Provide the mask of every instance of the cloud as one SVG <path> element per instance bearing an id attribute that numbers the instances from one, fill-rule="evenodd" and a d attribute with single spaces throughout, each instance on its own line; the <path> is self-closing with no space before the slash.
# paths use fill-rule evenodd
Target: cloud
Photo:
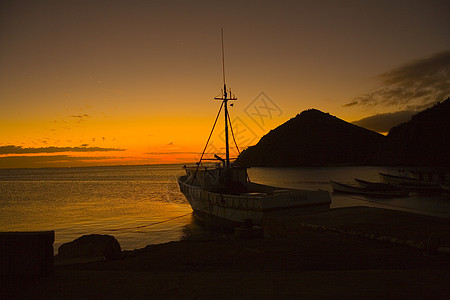
<path id="1" fill-rule="evenodd" d="M 123 151 L 126 149 L 114 148 L 87 147 L 87 143 L 81 147 L 50 147 L 28 148 L 24 148 L 21 146 L 8 145 L 6 146 L 0 146 L 0 155 L 15 154 L 25 154 L 48 153 L 71 152 L 92 152 L 115 151 Z"/>
<path id="2" fill-rule="evenodd" d="M 202 154 L 199 152 L 185 152 L 179 151 L 181 152 L 148 152 L 145 154 L 152 155 L 177 155 L 181 154 L 185 155 L 189 155 L 193 154 L 198 155 Z"/>
<path id="3" fill-rule="evenodd" d="M 343 107 L 349 107 L 357 105 L 359 102 L 358 101 L 354 101 L 347 104 L 344 104 Z"/>
<path id="4" fill-rule="evenodd" d="M 54 167 L 83 166 L 92 165 L 98 165 L 98 161 L 103 161 L 107 162 L 110 160 L 117 160 L 117 157 L 109 157 L 105 156 L 101 157 L 74 157 L 67 155 L 55 155 L 51 156 L 14 156 L 0 157 L 0 168 L 31 168 Z M 114 161 L 110 164 L 116 164 Z"/>
<path id="5" fill-rule="evenodd" d="M 90 118 L 90 115 L 86 114 L 82 114 L 80 115 L 71 115 L 68 117 L 74 118 L 78 118 L 77 122 L 80 123 L 84 121 L 85 121 L 86 118 Z"/>
<path id="6" fill-rule="evenodd" d="M 70 117 L 76 118 L 80 118 L 81 119 L 87 117 L 91 117 L 87 114 L 83 114 L 81 115 L 70 115 Z"/>
<path id="7" fill-rule="evenodd" d="M 351 102 L 342 106 L 347 107 L 357 105 L 368 107 L 379 105 L 400 107 L 404 109 L 408 106 L 419 106 L 423 105 L 430 106 L 449 97 L 450 93 L 450 51 L 445 51 L 423 59 L 419 59 L 384 73 L 378 76 L 382 84 L 381 88 L 356 98 Z"/>
<path id="8" fill-rule="evenodd" d="M 416 111 L 408 110 L 398 111 L 398 112 L 378 114 L 368 117 L 362 119 L 351 123 L 377 132 L 387 132 L 393 127 L 401 123 L 409 121 L 412 116 L 418 112 Z"/>

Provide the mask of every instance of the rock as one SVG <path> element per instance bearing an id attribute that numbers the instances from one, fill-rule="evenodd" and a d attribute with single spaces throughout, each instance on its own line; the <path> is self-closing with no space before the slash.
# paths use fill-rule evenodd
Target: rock
<path id="1" fill-rule="evenodd" d="M 118 259 L 122 258 L 122 253 L 121 248 L 119 243 L 115 237 L 108 235 L 104 235 L 93 234 L 89 235 L 85 235 L 78 238 L 71 242 L 63 244 L 59 247 L 58 252 L 58 258 L 76 258 L 99 257 L 104 257 L 108 260 Z"/>

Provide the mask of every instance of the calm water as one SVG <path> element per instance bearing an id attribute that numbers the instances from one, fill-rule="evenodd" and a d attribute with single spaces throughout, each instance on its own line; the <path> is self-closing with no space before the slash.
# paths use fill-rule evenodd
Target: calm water
<path id="1" fill-rule="evenodd" d="M 55 250 L 61 244 L 85 234 L 97 233 L 114 235 L 119 241 L 123 249 L 133 249 L 143 247 L 147 245 L 194 238 L 206 238 L 216 234 L 195 223 L 191 213 L 191 208 L 179 190 L 174 177 L 182 172 L 181 165 L 159 165 L 157 166 L 128 166 L 77 168 L 0 170 L 0 231 L 18 231 L 55 230 Z M 249 176 L 253 181 L 277 186 L 297 188 L 331 190 L 329 180 L 351 183 L 354 177 L 374 181 L 378 181 L 378 172 L 388 170 L 378 167 L 335 167 L 331 168 L 249 168 Z M 377 199 L 358 196 L 332 195 L 332 207 L 338 207 L 362 205 L 404 210 L 416 213 L 428 214 L 443 217 L 450 217 L 450 197 L 418 196 L 403 198 Z"/>
<path id="2" fill-rule="evenodd" d="M 380 180 L 378 172 L 396 174 L 396 170 L 380 167 L 354 167 L 345 167 L 327 167 L 305 168 L 249 168 L 249 175 L 253 180 L 261 183 L 301 189 L 319 189 L 329 191 L 332 199 L 331 208 L 355 206 L 366 206 L 405 211 L 413 213 L 428 215 L 446 218 L 450 218 L 450 194 L 444 195 L 422 195 L 416 194 L 410 197 L 386 198 L 367 197 L 359 195 L 333 194 L 333 190 L 328 180 L 332 180 L 348 184 L 355 184 L 354 177 L 368 181 L 379 182 Z"/>
<path id="3" fill-rule="evenodd" d="M 163 166 L 132 166 L 77 168 L 33 169 L 0 170 L 0 231 L 55 230 L 55 248 L 84 234 L 94 233 L 114 235 L 119 241 L 123 249 L 133 249 L 157 243 L 179 240 L 193 234 L 202 228 L 193 223 L 190 206 L 180 192 L 174 179 L 181 171 L 181 166 L 167 165 Z M 176 217 L 180 218 L 158 224 L 154 224 Z"/>

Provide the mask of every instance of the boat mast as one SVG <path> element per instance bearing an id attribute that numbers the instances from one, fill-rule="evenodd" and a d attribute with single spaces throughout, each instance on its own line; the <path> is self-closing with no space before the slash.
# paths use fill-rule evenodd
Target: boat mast
<path id="1" fill-rule="evenodd" d="M 225 165 L 226 169 L 230 168 L 229 147 L 228 120 L 229 122 L 228 109 L 228 101 L 231 100 L 236 100 L 237 98 L 232 94 L 230 89 L 229 96 L 226 88 L 225 73 L 224 52 L 224 47 L 223 28 L 221 29 L 222 45 L 222 58 L 223 80 L 223 92 L 221 96 L 222 97 L 215 97 L 214 99 L 218 100 L 222 100 L 224 105 L 225 125 L 225 142 L 226 154 Z"/>

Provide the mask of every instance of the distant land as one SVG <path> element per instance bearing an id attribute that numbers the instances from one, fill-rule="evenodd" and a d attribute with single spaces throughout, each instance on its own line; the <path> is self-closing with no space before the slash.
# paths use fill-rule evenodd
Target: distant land
<path id="1" fill-rule="evenodd" d="M 327 113 L 314 109 L 304 111 L 263 136 L 256 145 L 249 147 L 240 154 L 235 164 L 241 166 L 293 167 L 302 166 L 369 165 L 393 165 L 443 167 L 450 168 L 450 97 L 446 100 L 413 116 L 410 121 L 403 123 L 391 128 L 387 136 L 347 122 Z"/>

